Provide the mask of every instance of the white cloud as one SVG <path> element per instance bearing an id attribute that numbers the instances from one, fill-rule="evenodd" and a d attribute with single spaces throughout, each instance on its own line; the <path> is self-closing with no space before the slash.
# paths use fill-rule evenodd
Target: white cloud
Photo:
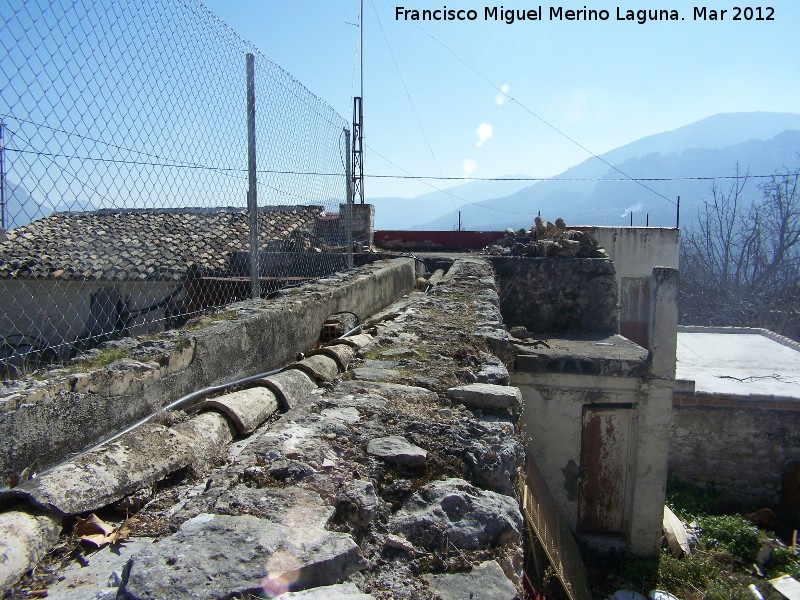
<path id="1" fill-rule="evenodd" d="M 493 136 L 493 126 L 488 123 L 482 123 L 477 128 L 476 132 L 478 136 L 479 140 L 476 144 L 476 147 L 481 147 L 484 143 L 487 140 Z"/>

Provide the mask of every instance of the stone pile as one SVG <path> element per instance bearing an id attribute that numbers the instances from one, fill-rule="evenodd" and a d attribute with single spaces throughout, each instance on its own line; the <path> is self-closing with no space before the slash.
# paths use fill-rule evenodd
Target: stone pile
<path id="1" fill-rule="evenodd" d="M 590 234 L 582 231 L 567 229 L 565 222 L 559 217 L 553 225 L 538 215 L 530 231 L 523 228 L 515 232 L 512 228 L 507 229 L 503 240 L 496 244 L 484 249 L 483 254 L 535 257 L 605 258 L 609 258 L 605 251 Z"/>

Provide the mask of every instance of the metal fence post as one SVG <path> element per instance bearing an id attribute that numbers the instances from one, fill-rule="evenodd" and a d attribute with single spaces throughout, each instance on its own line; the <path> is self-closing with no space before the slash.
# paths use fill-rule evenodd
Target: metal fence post
<path id="1" fill-rule="evenodd" d="M 346 195 L 347 217 L 346 221 L 347 237 L 347 262 L 348 268 L 353 268 L 353 214 L 354 204 L 351 175 L 350 131 L 344 127 L 345 145 L 345 155 Z"/>
<path id="2" fill-rule="evenodd" d="M 5 154 L 4 131 L 4 122 L 0 119 L 0 230 L 1 228 L 4 232 L 6 228 L 6 209 L 5 186 Z"/>
<path id="3" fill-rule="evenodd" d="M 258 209 L 256 181 L 256 144 L 255 121 L 255 93 L 254 70 L 254 54 L 248 52 L 246 56 L 247 74 L 247 110 L 248 132 L 248 170 L 249 186 L 248 193 L 250 268 L 251 282 L 251 296 L 254 300 L 260 297 L 259 270 L 259 236 Z"/>
<path id="4" fill-rule="evenodd" d="M 0 288 L 0 379 L 21 378 L 50 363 L 66 361 L 109 340 L 183 326 L 189 318 L 244 300 L 347 269 L 345 213 L 336 221 L 331 215 L 348 209 L 340 176 L 346 172 L 341 153 L 348 121 L 198 3 L 155 0 L 63 3 L 0 0 L 0 72 L 4 73 L 0 107 L 0 229 Z M 357 196 L 351 150 L 350 203 Z M 104 51 L 87 56 L 83 50 L 97 41 Z"/>

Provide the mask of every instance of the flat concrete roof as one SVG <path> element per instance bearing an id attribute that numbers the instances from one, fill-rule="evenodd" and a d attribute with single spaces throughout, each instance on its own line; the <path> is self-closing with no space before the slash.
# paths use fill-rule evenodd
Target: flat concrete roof
<path id="1" fill-rule="evenodd" d="M 695 381 L 695 392 L 735 395 L 765 395 L 800 399 L 800 345 L 765 330 L 742 328 L 717 328 L 683 327 L 678 330 L 676 379 Z"/>
<path id="2" fill-rule="evenodd" d="M 648 354 L 646 350 L 621 335 L 583 337 L 579 336 L 539 338 L 539 334 L 532 334 L 536 337 L 527 340 L 511 338 L 517 353 L 515 369 L 520 372 L 532 372 L 571 373 L 636 377 L 640 376 L 646 371 Z"/>

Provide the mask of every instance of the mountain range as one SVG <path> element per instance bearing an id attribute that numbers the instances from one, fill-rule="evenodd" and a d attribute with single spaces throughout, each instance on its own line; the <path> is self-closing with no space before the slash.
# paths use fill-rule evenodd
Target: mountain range
<path id="1" fill-rule="evenodd" d="M 471 230 L 498 230 L 531 226 L 533 218 L 539 212 L 551 222 L 561 216 L 569 225 L 629 225 L 632 213 L 634 225 L 644 225 L 674 227 L 677 220 L 677 197 L 681 198 L 680 220 L 683 225 L 695 218 L 704 198 L 708 198 L 715 177 L 718 186 L 724 189 L 732 182 L 721 177 L 735 177 L 737 164 L 741 174 L 766 175 L 800 167 L 800 114 L 755 112 L 717 114 L 675 130 L 649 136 L 636 141 L 585 161 L 548 180 L 532 183 L 524 181 L 475 182 L 449 188 L 450 196 L 436 191 L 411 199 L 379 198 L 368 200 L 376 205 L 376 229 L 454 230 L 461 214 L 462 229 Z M 757 195 L 760 179 L 751 179 L 750 195 Z M 663 180 L 634 182 L 630 178 Z"/>
<path id="2" fill-rule="evenodd" d="M 634 224 L 674 227 L 678 217 L 676 203 L 680 195 L 680 225 L 693 222 L 714 181 L 725 190 L 732 182 L 722 177 L 734 177 L 738 164 L 741 174 L 762 175 L 800 168 L 800 114 L 752 112 L 717 114 L 674 130 L 645 137 L 596 157 L 592 157 L 545 181 L 532 182 L 521 175 L 510 175 L 497 181 L 477 181 L 455 186 L 435 185 L 443 191 L 434 191 L 412 198 L 379 197 L 366 200 L 376 206 L 375 229 L 455 230 L 461 218 L 462 229 L 491 231 L 530 226 L 537 212 L 552 222 L 559 216 L 571 225 L 628 225 L 632 214 Z M 76 207 L 37 201 L 22 187 L 6 180 L 6 229 L 16 227 L 59 210 L 93 210 L 91 205 Z M 754 178 L 748 185 L 751 199 L 759 194 L 758 186 L 763 179 Z M 634 182 L 631 178 L 657 180 Z"/>

